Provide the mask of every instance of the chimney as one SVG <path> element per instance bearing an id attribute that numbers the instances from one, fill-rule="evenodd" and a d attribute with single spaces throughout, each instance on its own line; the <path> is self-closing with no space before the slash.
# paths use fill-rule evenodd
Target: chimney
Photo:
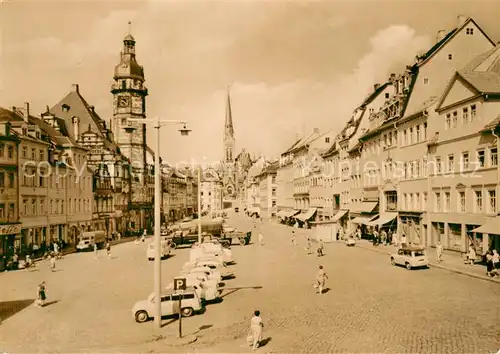
<path id="1" fill-rule="evenodd" d="M 436 43 L 441 41 L 446 35 L 446 30 L 440 29 L 442 30 L 438 30 L 436 39 Z"/>
<path id="2" fill-rule="evenodd" d="M 379 85 L 381 84 L 377 83 L 375 84 L 374 85 L 374 91 L 375 91 L 381 86 Z"/>
<path id="3" fill-rule="evenodd" d="M 72 84 L 72 91 L 78 93 L 79 93 L 79 85 L 77 84 Z"/>
<path id="4" fill-rule="evenodd" d="M 321 133 L 320 132 L 319 128 L 313 128 L 313 133 L 317 134 Z"/>
<path id="5" fill-rule="evenodd" d="M 390 80 L 393 81 L 396 79 L 396 74 L 395 73 L 391 73 L 390 76 Z"/>
<path id="6" fill-rule="evenodd" d="M 458 15 L 457 18 L 457 27 L 461 27 L 468 19 L 468 17 L 463 15 Z"/>
<path id="7" fill-rule="evenodd" d="M 79 140 L 79 117 L 76 117 L 76 116 L 72 118 L 73 128 L 73 132 L 75 140 Z"/>

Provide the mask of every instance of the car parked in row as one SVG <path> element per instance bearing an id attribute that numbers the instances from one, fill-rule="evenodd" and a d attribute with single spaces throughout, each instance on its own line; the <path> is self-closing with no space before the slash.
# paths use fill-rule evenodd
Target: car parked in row
<path id="1" fill-rule="evenodd" d="M 203 310 L 202 302 L 197 292 L 194 288 L 190 287 L 185 290 L 182 295 L 181 295 L 172 290 L 165 290 L 161 297 L 161 315 L 164 316 L 179 314 L 179 298 L 182 296 L 181 307 L 180 311 L 183 317 L 190 317 L 192 314 Z M 136 322 L 142 323 L 154 318 L 154 311 L 156 299 L 154 293 L 149 295 L 148 300 L 142 300 L 135 303 L 132 309 L 132 313 Z"/>
<path id="2" fill-rule="evenodd" d="M 398 250 L 397 253 L 392 253 L 390 256 L 390 261 L 392 265 L 398 265 L 405 266 L 409 270 L 414 268 L 429 267 L 429 261 L 424 248 L 418 247 L 403 247 Z"/>

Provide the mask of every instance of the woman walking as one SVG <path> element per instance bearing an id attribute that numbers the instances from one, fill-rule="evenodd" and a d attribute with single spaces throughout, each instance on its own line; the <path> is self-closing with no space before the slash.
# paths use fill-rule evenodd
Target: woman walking
<path id="1" fill-rule="evenodd" d="M 263 327 L 264 327 L 262 319 L 260 316 L 260 312 L 261 311 L 258 310 L 254 311 L 254 315 L 251 320 L 250 325 L 250 332 L 251 340 L 252 338 L 251 344 L 254 350 L 258 348 L 261 341 L 262 341 L 262 337 Z"/>
<path id="2" fill-rule="evenodd" d="M 326 280 L 328 277 L 324 271 L 322 265 L 320 265 L 316 277 L 316 287 L 318 288 L 318 292 L 319 294 L 323 294 L 323 291 L 325 286 Z"/>
<path id="3" fill-rule="evenodd" d="M 45 281 L 41 281 L 43 282 L 39 284 L 37 288 L 37 306 L 42 307 L 45 305 L 46 296 Z"/>
<path id="4" fill-rule="evenodd" d="M 50 268 L 52 272 L 54 272 L 56 267 L 56 257 L 54 253 L 52 251 L 49 256 L 50 258 Z"/>

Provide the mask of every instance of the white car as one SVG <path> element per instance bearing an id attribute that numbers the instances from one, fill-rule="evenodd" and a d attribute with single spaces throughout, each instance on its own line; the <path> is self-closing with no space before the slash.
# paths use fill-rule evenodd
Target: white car
<path id="1" fill-rule="evenodd" d="M 201 301 L 196 291 L 192 288 L 188 288 L 183 292 L 182 297 L 178 292 L 172 291 L 166 291 L 162 294 L 161 301 L 161 315 L 164 316 L 179 314 L 179 298 L 181 298 L 181 310 L 182 316 L 187 317 L 191 316 L 193 313 L 201 311 L 203 308 Z M 132 313 L 136 322 L 141 323 L 148 321 L 150 318 L 154 318 L 155 306 L 155 294 L 153 293 L 149 295 L 148 300 L 142 300 L 135 303 L 132 309 Z"/>
<path id="2" fill-rule="evenodd" d="M 232 277 L 234 274 L 234 272 L 230 271 L 225 265 L 221 263 L 216 260 L 206 260 L 208 259 L 202 260 L 199 259 L 195 261 L 186 262 L 183 267 L 183 269 L 185 268 L 202 267 L 207 267 L 213 270 L 219 271 L 223 279 L 226 278 Z"/>
<path id="3" fill-rule="evenodd" d="M 161 258 L 167 258 L 170 254 L 171 250 L 170 245 L 168 242 L 162 241 L 161 244 Z M 155 248 L 156 250 L 155 244 L 154 242 L 149 244 L 148 245 L 146 252 L 147 257 L 150 261 L 155 259 L 156 255 Z"/>
<path id="4" fill-rule="evenodd" d="M 228 263 L 233 263 L 233 258 L 231 250 L 223 247 L 219 244 L 215 243 L 203 243 L 196 247 L 191 250 L 190 259 L 191 260 L 208 255 L 211 256 L 219 257 L 223 262 Z"/>
<path id="5" fill-rule="evenodd" d="M 414 268 L 425 267 L 429 267 L 429 261 L 427 257 L 424 249 L 419 247 L 405 247 L 399 249 L 397 253 L 390 254 L 390 261 L 392 265 L 403 265 L 409 270 Z"/>
<path id="6" fill-rule="evenodd" d="M 350 238 L 347 238 L 345 242 L 347 246 L 351 247 L 356 245 L 356 240 L 352 237 L 348 237 Z"/>
<path id="7" fill-rule="evenodd" d="M 174 282 L 176 279 L 185 278 L 188 287 L 192 287 L 197 293 L 200 299 L 208 301 L 212 301 L 218 299 L 222 293 L 219 289 L 217 282 L 213 280 L 208 280 L 205 276 L 203 281 L 201 276 L 194 274 L 187 274 L 189 275 L 179 276 L 174 278 L 174 281 L 167 285 L 166 289 L 174 289 Z"/>
<path id="8" fill-rule="evenodd" d="M 197 266 L 193 266 L 195 267 L 187 267 L 182 269 L 181 271 L 181 275 L 190 274 L 192 274 L 200 272 L 204 273 L 209 279 L 213 279 L 219 283 L 221 282 L 222 278 L 221 274 L 218 270 L 213 270 L 207 267 Z"/>

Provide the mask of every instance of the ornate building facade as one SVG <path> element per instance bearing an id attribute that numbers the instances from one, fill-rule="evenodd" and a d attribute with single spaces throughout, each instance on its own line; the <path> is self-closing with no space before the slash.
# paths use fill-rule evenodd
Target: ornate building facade
<path id="1" fill-rule="evenodd" d="M 121 151 L 130 164 L 129 170 L 131 177 L 129 210 L 132 224 L 137 227 L 150 229 L 152 225 L 153 209 L 154 179 L 152 166 L 148 164 L 147 155 L 149 151 L 146 141 L 146 124 L 134 120 L 139 119 L 146 119 L 146 98 L 148 91 L 144 84 L 145 79 L 143 67 L 139 65 L 136 59 L 135 46 L 136 41 L 132 35 L 128 34 L 123 41 L 123 50 L 120 56 L 120 63 L 115 66 L 114 79 L 111 89 L 113 96 L 113 107 L 112 128 L 115 140 Z"/>

